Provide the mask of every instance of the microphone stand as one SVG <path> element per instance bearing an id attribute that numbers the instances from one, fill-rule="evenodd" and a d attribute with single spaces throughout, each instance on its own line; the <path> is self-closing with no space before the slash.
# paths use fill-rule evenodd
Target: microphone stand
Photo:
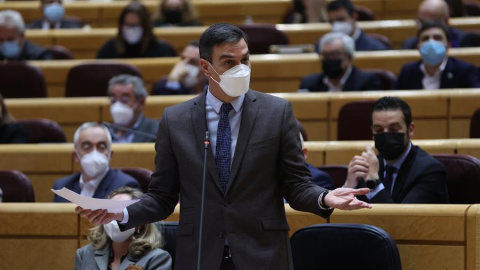
<path id="1" fill-rule="evenodd" d="M 210 144 L 209 137 L 209 133 L 210 132 L 206 131 L 204 142 L 204 161 L 203 166 L 202 185 L 201 202 L 199 232 L 198 251 L 197 266 L 197 270 L 200 270 L 201 260 L 202 236 L 203 226 L 203 224 L 204 204 L 205 190 L 206 177 L 207 167 L 207 161 L 208 145 Z"/>

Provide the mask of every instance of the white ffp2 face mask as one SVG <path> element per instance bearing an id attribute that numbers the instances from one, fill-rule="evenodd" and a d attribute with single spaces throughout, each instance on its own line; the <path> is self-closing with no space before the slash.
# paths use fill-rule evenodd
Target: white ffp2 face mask
<path id="1" fill-rule="evenodd" d="M 139 43 L 143 35 L 143 28 L 140 26 L 136 26 L 132 27 L 128 26 L 123 26 L 122 29 L 122 34 L 126 42 L 131 45 Z"/>
<path id="2" fill-rule="evenodd" d="M 211 64 L 209 63 L 212 68 L 217 74 L 220 78 L 220 82 L 218 82 L 210 76 L 223 90 L 228 96 L 233 97 L 238 97 L 244 94 L 248 91 L 249 87 L 250 79 L 250 74 L 251 70 L 249 66 L 243 64 L 237 65 L 226 71 L 222 75 L 218 74 Z"/>
<path id="3" fill-rule="evenodd" d="M 112 117 L 115 124 L 121 125 L 125 125 L 129 124 L 132 120 L 134 116 L 134 109 L 125 104 L 121 102 L 118 101 L 116 102 L 110 106 L 110 112 Z"/>
<path id="4" fill-rule="evenodd" d="M 344 34 L 349 36 L 351 35 L 353 31 L 353 27 L 352 23 L 348 22 L 336 21 L 335 23 L 334 21 L 331 27 L 331 32 L 335 32 L 344 33 Z"/>
<path id="5" fill-rule="evenodd" d="M 82 156 L 80 160 L 80 163 L 83 170 L 87 175 L 93 178 L 95 178 L 101 175 L 107 171 L 109 167 L 109 159 L 106 155 L 102 154 L 95 150 Z"/>
<path id="6" fill-rule="evenodd" d="M 187 64 L 186 67 L 186 69 L 188 73 L 181 81 L 184 86 L 188 88 L 190 88 L 196 85 L 199 81 L 198 75 L 199 71 L 200 70 L 198 66 L 190 65 L 192 64 Z"/>
<path id="7" fill-rule="evenodd" d="M 117 221 L 114 220 L 109 223 L 103 225 L 105 231 L 112 241 L 117 242 L 123 242 L 133 235 L 135 228 L 132 228 L 128 230 L 122 232 L 119 228 Z"/>

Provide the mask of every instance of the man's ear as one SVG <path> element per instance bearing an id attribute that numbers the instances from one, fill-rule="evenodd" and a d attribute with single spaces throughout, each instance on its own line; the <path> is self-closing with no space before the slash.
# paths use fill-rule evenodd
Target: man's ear
<path id="1" fill-rule="evenodd" d="M 415 123 L 413 122 L 412 121 L 409 127 L 409 130 L 408 130 L 410 138 L 413 138 L 414 137 L 414 133 Z"/>
<path id="2" fill-rule="evenodd" d="M 75 151 L 73 151 L 72 154 L 72 160 L 77 163 L 80 163 L 80 159 Z"/>
<path id="3" fill-rule="evenodd" d="M 200 59 L 200 63 L 199 61 L 200 67 L 202 71 L 206 77 L 211 77 L 211 74 L 209 70 L 210 64 L 208 61 L 204 59 Z"/>

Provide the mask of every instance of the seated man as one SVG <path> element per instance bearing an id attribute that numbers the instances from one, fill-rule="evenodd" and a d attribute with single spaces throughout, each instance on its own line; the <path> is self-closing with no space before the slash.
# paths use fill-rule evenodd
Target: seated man
<path id="1" fill-rule="evenodd" d="M 327 5 L 328 19 L 332 26 L 331 29 L 332 32 L 339 32 L 343 33 L 352 37 L 355 42 L 356 51 L 388 50 L 389 50 L 389 47 L 378 40 L 369 36 L 362 31 L 356 24 L 358 15 L 355 10 L 353 3 L 349 0 L 334 0 Z M 320 45 L 317 51 L 320 51 L 321 47 L 321 43 Z"/>
<path id="2" fill-rule="evenodd" d="M 178 62 L 167 77 L 161 79 L 155 83 L 152 89 L 152 95 L 171 95 L 198 94 L 203 92 L 208 82 L 203 72 L 200 72 L 199 63 L 200 61 L 199 46 L 198 42 L 194 41 L 189 44 L 184 50 L 182 54 L 182 61 Z"/>
<path id="3" fill-rule="evenodd" d="M 35 20 L 29 23 L 26 28 L 29 29 L 67 29 L 82 28 L 84 24 L 77 20 L 73 19 L 64 17 L 65 9 L 62 4 L 62 0 L 41 0 L 41 4 L 40 9 L 42 11 L 43 17 L 42 19 Z"/>
<path id="4" fill-rule="evenodd" d="M 450 37 L 450 45 L 452 48 L 461 47 L 473 47 L 479 45 L 478 38 L 476 35 L 467 32 L 461 31 L 455 28 L 449 26 L 449 20 L 450 14 L 448 5 L 445 0 L 424 0 L 419 6 L 417 16 L 417 20 L 418 28 L 421 28 L 423 23 L 427 21 L 432 21 L 432 20 L 441 22 L 447 26 Z M 417 49 L 418 40 L 416 36 L 415 37 L 411 37 L 405 40 L 402 46 L 403 49 Z"/>
<path id="5" fill-rule="evenodd" d="M 74 148 L 73 157 L 75 161 L 81 165 L 81 172 L 60 179 L 55 182 L 53 188 L 57 190 L 64 187 L 82 195 L 90 197 L 103 199 L 114 190 L 123 186 L 128 186 L 140 189 L 140 185 L 135 179 L 119 170 L 109 168 L 109 161 L 112 155 L 111 142 L 111 137 L 108 129 L 101 125 L 94 122 L 86 122 L 77 129 L 74 135 Z M 67 200 L 55 194 L 53 202 L 68 202 Z"/>
<path id="6" fill-rule="evenodd" d="M 323 187 L 323 188 L 331 190 L 335 189 L 334 182 L 330 176 L 328 174 L 321 170 L 315 167 L 309 163 L 306 163 L 308 168 L 309 169 L 312 176 L 312 182 L 319 186 Z M 305 146 L 304 143 L 304 139 L 300 131 L 300 137 L 302 149 L 304 156 L 306 162 L 308 154 L 308 150 Z"/>
<path id="7" fill-rule="evenodd" d="M 434 21 L 428 21 L 423 23 L 417 34 L 418 40 L 417 46 L 421 55 L 422 59 L 416 62 L 405 64 L 402 68 L 399 75 L 394 89 L 434 89 L 457 88 L 475 88 L 480 86 L 478 79 L 478 69 L 473 65 L 452 57 L 448 57 L 447 52 L 449 45 L 450 37 L 446 26 L 440 22 Z"/>
<path id="8" fill-rule="evenodd" d="M 113 142 L 118 143 L 145 142 L 155 142 L 159 121 L 145 117 L 143 112 L 148 94 L 141 78 L 131 75 L 125 74 L 111 78 L 109 82 L 108 95 L 111 101 L 110 111 L 114 124 L 110 125 L 110 131 L 112 135 Z"/>
<path id="9" fill-rule="evenodd" d="M 446 169 L 444 165 L 417 146 L 412 145 L 410 139 L 414 134 L 414 125 L 412 121 L 411 110 L 408 104 L 396 97 L 383 97 L 374 104 L 372 115 L 372 129 L 375 145 L 380 155 L 376 156 L 372 148 L 368 145 L 361 156 L 354 156 L 348 167 L 348 175 L 344 187 L 371 187 L 371 192 L 364 196 L 358 196 L 361 200 L 371 203 L 448 203 L 448 196 L 446 174 Z"/>
<path id="10" fill-rule="evenodd" d="M 355 52 L 355 44 L 352 38 L 342 33 L 327 33 L 321 40 L 321 51 L 322 67 L 323 73 L 316 73 L 303 77 L 300 86 L 300 91 L 323 92 L 355 91 L 372 90 L 380 90 L 380 81 L 376 75 L 361 71 L 352 65 Z"/>
<path id="11" fill-rule="evenodd" d="M 53 58 L 50 52 L 43 48 L 28 41 L 25 36 L 25 25 L 22 17 L 19 12 L 11 10 L 0 11 L 0 60 L 50 60 Z"/>

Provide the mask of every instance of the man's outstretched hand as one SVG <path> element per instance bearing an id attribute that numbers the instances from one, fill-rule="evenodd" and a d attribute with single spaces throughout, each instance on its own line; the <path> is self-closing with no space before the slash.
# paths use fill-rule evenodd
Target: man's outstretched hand
<path id="1" fill-rule="evenodd" d="M 359 195 L 365 195 L 371 191 L 367 188 L 354 189 L 350 188 L 338 188 L 331 191 L 324 198 L 325 202 L 329 207 L 344 210 L 353 210 L 365 208 L 371 208 L 373 207 L 369 204 L 358 199 L 354 196 Z"/>
<path id="2" fill-rule="evenodd" d="M 91 224 L 96 225 L 107 224 L 111 222 L 113 220 L 122 221 L 123 219 L 123 212 L 117 213 L 109 213 L 104 209 L 100 209 L 92 211 L 93 210 L 87 209 L 83 209 L 82 207 L 78 206 L 74 210 L 82 217 L 88 219 Z"/>

